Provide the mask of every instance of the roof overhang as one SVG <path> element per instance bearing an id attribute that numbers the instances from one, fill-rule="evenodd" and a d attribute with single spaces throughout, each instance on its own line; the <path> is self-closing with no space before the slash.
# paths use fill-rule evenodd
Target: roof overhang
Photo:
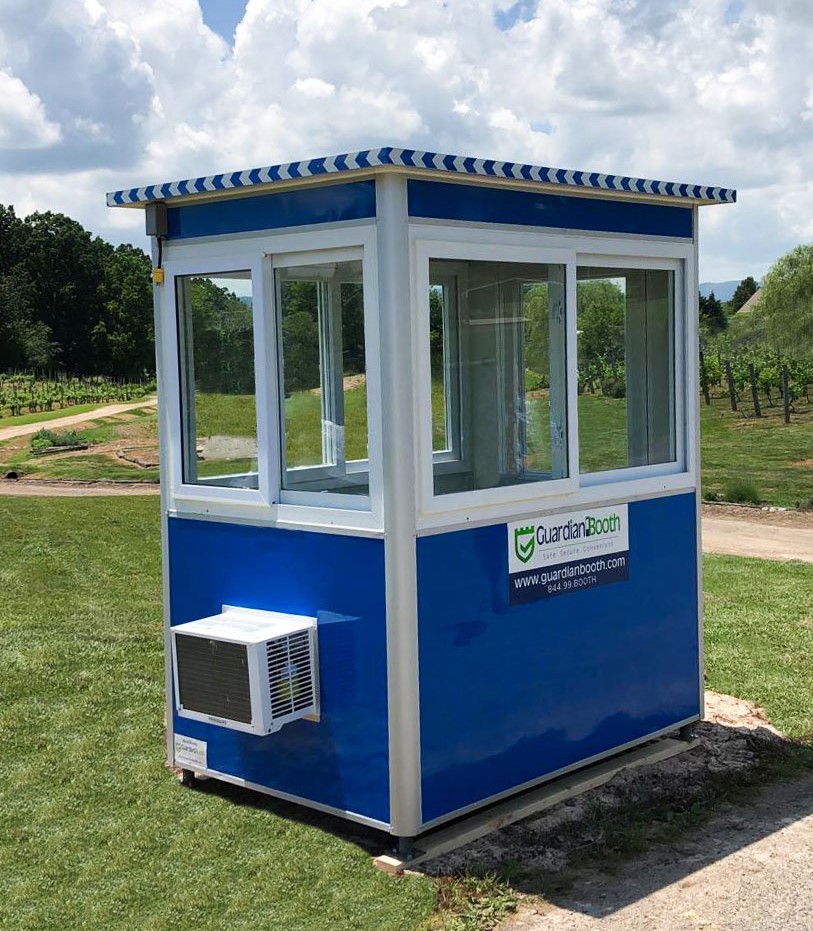
<path id="1" fill-rule="evenodd" d="M 354 180 L 384 172 L 406 173 L 410 176 L 439 175 L 445 180 L 456 179 L 502 186 L 543 188 L 574 193 L 696 205 L 736 202 L 736 190 L 706 185 L 645 179 L 583 171 L 548 167 L 391 147 L 384 147 L 336 155 L 121 190 L 107 194 L 107 206 L 142 207 L 155 202 L 176 203 L 216 199 L 248 193 L 256 194 L 265 189 L 299 186 L 350 177 Z"/>

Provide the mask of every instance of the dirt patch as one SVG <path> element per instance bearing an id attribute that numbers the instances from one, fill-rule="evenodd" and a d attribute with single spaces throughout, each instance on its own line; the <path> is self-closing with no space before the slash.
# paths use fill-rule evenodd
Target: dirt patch
<path id="1" fill-rule="evenodd" d="M 116 451 L 116 454 L 119 459 L 132 463 L 142 468 L 151 468 L 158 467 L 160 463 L 158 446 L 141 446 L 139 447 L 133 447 L 121 448 Z"/>
<path id="2" fill-rule="evenodd" d="M 134 495 L 157 495 L 160 491 L 159 484 L 147 482 L 75 481 L 59 480 L 0 480 L 0 495 L 18 496 L 71 497 Z"/>
<path id="3" fill-rule="evenodd" d="M 58 430 L 78 424 L 87 424 L 97 418 L 101 418 L 143 408 L 155 407 L 157 403 L 157 398 L 152 398 L 140 402 L 113 404 L 78 414 L 72 414 L 66 413 L 66 416 L 23 425 L 0 428 L 0 442 L 22 436 L 26 436 L 36 433 L 43 428 Z M 71 410 L 67 407 L 66 412 Z"/>
<path id="4" fill-rule="evenodd" d="M 365 384 L 366 380 L 366 374 L 364 373 L 354 375 L 344 376 L 343 381 L 343 390 L 346 392 L 357 388 Z M 321 388 L 310 389 L 309 393 L 315 396 L 321 396 Z"/>
<path id="5" fill-rule="evenodd" d="M 736 504 L 703 502 L 703 518 L 708 518 L 754 522 L 764 524 L 813 529 L 813 511 L 800 511 L 792 509 L 779 509 L 753 505 L 742 505 Z"/>
<path id="6" fill-rule="evenodd" d="M 791 745 L 770 724 L 763 709 L 752 702 L 707 691 L 705 720 L 697 725 L 698 747 L 658 764 L 622 772 L 605 785 L 559 805 L 539 815 L 514 824 L 420 866 L 421 871 L 435 876 L 475 869 L 500 871 L 507 863 L 519 871 L 554 876 L 563 872 L 588 848 L 602 843 L 607 818 L 623 808 L 634 810 L 663 803 L 685 808 L 708 793 L 710 785 L 722 779 L 734 779 L 757 769 L 767 755 L 782 754 Z"/>

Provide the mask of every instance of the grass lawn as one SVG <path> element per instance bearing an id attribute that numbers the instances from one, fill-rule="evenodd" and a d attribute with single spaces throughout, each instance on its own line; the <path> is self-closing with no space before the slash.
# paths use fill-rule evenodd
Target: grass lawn
<path id="1" fill-rule="evenodd" d="M 702 484 L 704 497 L 730 499 L 730 486 L 747 479 L 754 485 L 761 503 L 792 507 L 813 498 L 813 411 L 804 410 L 792 416 L 792 424 L 784 425 L 779 409 L 767 409 L 764 419 L 747 418 L 730 410 L 727 399 L 713 399 L 710 407 L 701 404 L 701 440 Z M 584 394 L 578 397 L 581 470 L 626 466 L 626 400 Z"/>
<path id="2" fill-rule="evenodd" d="M 423 877 L 390 878 L 372 868 L 367 851 L 353 842 L 353 827 L 338 835 L 318 827 L 319 818 L 232 787 L 198 792 L 181 788 L 163 764 L 163 648 L 161 627 L 158 501 L 152 498 L 0 499 L 0 741 L 0 926 L 22 931 L 195 928 L 201 930 L 279 928 L 289 931 L 420 931 L 435 902 L 438 886 Z M 705 557 L 706 663 L 709 687 L 758 701 L 781 730 L 798 739 L 813 732 L 811 566 L 713 556 Z M 503 893 L 496 887 L 486 893 L 486 906 Z M 437 915 L 431 927 L 446 927 Z"/>
<path id="3" fill-rule="evenodd" d="M 705 664 L 709 688 L 755 701 L 765 708 L 772 723 L 791 738 L 813 738 L 813 565 L 794 562 L 774 562 L 725 556 L 707 555 L 704 559 L 705 623 Z"/>
<path id="4" fill-rule="evenodd" d="M 783 425 L 779 410 L 766 408 L 766 417 L 758 421 L 730 411 L 726 398 L 714 399 L 710 407 L 701 404 L 702 480 L 704 497 L 730 499 L 732 483 L 746 480 L 754 486 L 762 503 L 794 507 L 813 498 L 813 412 L 801 408 L 789 425 Z M 626 400 L 583 394 L 578 398 L 579 416 L 580 462 L 582 471 L 624 467 L 627 463 L 626 438 Z M 32 459 L 23 449 L 3 458 L 2 467 L 22 469 L 28 477 L 157 481 L 157 469 L 144 470 L 93 452 L 62 459 Z M 295 392 L 285 401 L 288 428 L 286 438 L 288 464 L 294 466 L 321 463 L 321 397 L 312 392 Z M 197 400 L 197 430 L 199 437 L 213 435 L 256 436 L 255 397 L 200 394 Z M 362 384 L 344 392 L 346 457 L 350 460 L 367 458 L 366 386 Z M 547 427 L 548 415 L 545 400 L 530 401 L 529 434 L 533 467 L 545 470 L 550 468 L 550 439 Z M 437 450 L 445 446 L 445 410 L 442 383 L 433 382 L 433 444 Z M 80 431 L 89 442 L 106 442 L 126 432 L 126 424 L 112 428 L 113 417 L 95 430 Z M 155 414 L 135 410 L 139 420 L 149 421 L 155 434 Z M 224 471 L 223 464 L 214 464 L 215 473 Z M 25 422 L 27 418 L 14 418 L 15 423 Z"/>
<path id="5" fill-rule="evenodd" d="M 794 507 L 813 498 L 813 410 L 792 416 L 790 425 L 783 424 L 780 410 L 767 408 L 763 419 L 747 419 L 740 413 L 731 412 L 726 399 L 713 399 L 709 408 L 701 402 L 701 446 L 703 495 L 707 498 L 719 494 L 725 497 L 726 487 L 737 480 L 746 479 L 753 483 L 762 502 L 789 507 Z"/>
<path id="6" fill-rule="evenodd" d="M 0 473 L 15 469 L 29 479 L 112 480 L 135 482 L 158 482 L 158 468 L 143 468 L 94 449 L 94 444 L 110 444 L 116 441 L 116 448 L 155 444 L 157 435 L 157 416 L 153 411 L 138 409 L 129 412 L 100 419 L 84 430 L 82 423 L 66 429 L 76 433 L 78 441 L 92 444 L 88 450 L 33 456 L 30 446 L 33 435 L 14 439 L 0 445 Z"/>
<path id="7" fill-rule="evenodd" d="M 580 471 L 584 473 L 626 467 L 628 463 L 626 413 L 626 400 L 584 393 L 578 397 L 579 431 L 579 449 Z"/>
<path id="8" fill-rule="evenodd" d="M 196 928 L 234 931 L 273 928 L 287 931 L 416 930 L 435 904 L 436 886 L 420 876 L 394 880 L 372 868 L 368 854 L 346 838 L 316 828 L 313 818 L 300 821 L 275 812 L 274 804 L 235 789 L 225 793 L 183 790 L 163 764 L 163 675 L 158 501 L 152 498 L 0 499 L 0 712 L 0 927 L 22 931 Z"/>

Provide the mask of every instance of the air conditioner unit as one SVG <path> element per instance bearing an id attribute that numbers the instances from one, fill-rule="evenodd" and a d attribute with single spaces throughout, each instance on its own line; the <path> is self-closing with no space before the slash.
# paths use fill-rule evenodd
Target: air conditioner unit
<path id="1" fill-rule="evenodd" d="M 220 614 L 171 627 L 176 707 L 179 716 L 259 735 L 268 735 L 291 721 L 318 714 L 317 621 L 311 617 L 224 605 Z"/>

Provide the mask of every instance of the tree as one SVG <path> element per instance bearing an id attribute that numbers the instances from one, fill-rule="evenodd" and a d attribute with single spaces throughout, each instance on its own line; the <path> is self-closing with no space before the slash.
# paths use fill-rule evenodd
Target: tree
<path id="1" fill-rule="evenodd" d="M 93 346 L 92 333 L 94 325 L 101 315 L 100 287 L 105 262 L 113 251 L 111 246 L 98 238 L 94 238 L 77 222 L 63 215 L 48 212 L 31 214 L 25 221 L 21 260 L 32 283 L 34 294 L 33 301 L 37 318 L 48 327 L 53 339 L 60 347 L 59 360 L 67 371 L 89 373 L 103 372 L 109 361 L 98 358 Z"/>
<path id="2" fill-rule="evenodd" d="M 0 369 L 42 369 L 48 367 L 54 358 L 56 348 L 50 339 L 50 331 L 46 324 L 36 319 L 34 304 L 34 290 L 26 270 L 19 263 L 5 275 L 0 275 Z"/>
<path id="3" fill-rule="evenodd" d="M 134 378 L 141 377 L 154 368 L 154 338 L 152 288 L 150 280 L 151 261 L 143 251 L 131 245 L 120 245 L 110 255 L 104 265 L 98 293 L 100 298 L 99 317 L 92 328 L 91 338 L 97 362 L 106 372 Z"/>
<path id="4" fill-rule="evenodd" d="M 719 333 L 726 329 L 728 320 L 721 301 L 717 299 L 713 291 L 706 298 L 700 293 L 699 300 L 699 311 L 701 327 L 710 335 L 714 335 Z"/>
<path id="5" fill-rule="evenodd" d="M 748 276 L 739 283 L 727 305 L 727 313 L 734 314 L 743 306 L 758 289 L 758 284 L 752 276 Z"/>
<path id="6" fill-rule="evenodd" d="M 194 373 L 196 389 L 205 392 L 232 394 L 254 394 L 254 353 L 252 319 L 252 308 L 226 286 L 220 286 L 212 278 L 200 277 L 189 280 L 188 300 L 192 326 L 192 347 L 194 355 Z"/>
<path id="7" fill-rule="evenodd" d="M 813 243 L 799 246 L 778 260 L 766 275 L 758 311 L 765 321 L 766 331 L 771 342 L 778 350 L 792 357 L 809 357 L 813 349 Z"/>
<path id="8" fill-rule="evenodd" d="M 604 357 L 609 361 L 623 360 L 625 353 L 625 324 L 626 298 L 620 287 L 612 281 L 603 279 L 579 281 L 577 291 L 577 314 L 579 337 L 578 345 L 580 358 L 588 363 Z"/>
<path id="9" fill-rule="evenodd" d="M 0 203 L 0 275 L 7 273 L 19 262 L 24 233 L 24 223 L 16 217 L 13 206 L 7 208 Z"/>

